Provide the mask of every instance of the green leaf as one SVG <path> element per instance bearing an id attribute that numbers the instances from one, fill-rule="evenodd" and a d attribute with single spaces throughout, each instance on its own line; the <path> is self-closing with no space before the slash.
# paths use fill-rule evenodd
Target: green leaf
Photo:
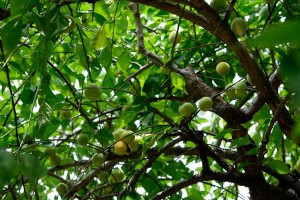
<path id="1" fill-rule="evenodd" d="M 291 22 L 285 22 L 281 24 L 273 25 L 269 25 L 258 37 L 254 38 L 249 41 L 249 45 L 258 45 L 261 47 L 271 47 L 279 44 L 288 43 L 295 43 L 299 44 L 300 43 L 300 39 L 298 31 L 300 30 L 300 21 L 293 21 Z"/>
<path id="2" fill-rule="evenodd" d="M 35 0 L 21 0 L 23 1 L 17 0 L 11 0 L 10 3 L 11 16 L 21 15 L 32 8 L 33 3 L 35 3 Z"/>
<path id="3" fill-rule="evenodd" d="M 117 66 L 124 74 L 126 77 L 128 74 L 128 69 L 131 63 L 131 55 L 129 53 L 125 52 L 123 52 L 121 56 L 118 58 L 117 62 Z"/>
<path id="4" fill-rule="evenodd" d="M 111 66 L 112 60 L 112 54 L 111 47 L 112 49 L 111 44 L 107 39 L 107 43 L 106 46 L 102 49 L 99 59 L 100 63 L 106 70 L 107 72 Z"/>
<path id="5" fill-rule="evenodd" d="M 173 86 L 178 89 L 182 91 L 187 94 L 185 87 L 185 82 L 184 78 L 180 75 L 176 73 L 172 72 L 171 73 L 171 81 Z"/>
<path id="6" fill-rule="evenodd" d="M 4 185 L 8 184 L 11 179 L 15 176 L 17 175 L 18 171 L 19 171 L 17 162 L 14 156 L 7 152 L 3 150 L 0 150 L 0 188 L 3 188 Z"/>
<path id="7" fill-rule="evenodd" d="M 162 112 L 163 112 L 166 106 L 166 100 L 158 100 L 160 101 L 150 103 L 151 106 Z"/>
<path id="8" fill-rule="evenodd" d="M 77 45 L 76 48 L 76 54 L 79 59 L 80 64 L 86 69 L 88 68 L 88 62 L 86 56 L 84 52 L 83 46 L 81 45 Z"/>
<path id="9" fill-rule="evenodd" d="M 238 147 L 246 145 L 250 143 L 249 137 L 247 134 L 246 136 L 233 140 L 230 146 L 233 147 Z"/>
<path id="10" fill-rule="evenodd" d="M 223 129 L 222 131 L 218 133 L 215 137 L 215 139 L 219 140 L 223 138 L 226 134 L 230 133 L 231 134 L 233 130 L 234 129 Z"/>
<path id="11" fill-rule="evenodd" d="M 33 91 L 30 89 L 24 89 L 20 95 L 20 98 L 24 105 L 31 104 L 32 104 L 35 96 L 35 91 Z"/>
<path id="12" fill-rule="evenodd" d="M 187 188 L 186 190 L 188 194 L 188 197 L 184 198 L 184 200 L 204 200 L 204 197 L 202 196 L 202 192 L 198 190 L 191 188 Z"/>
<path id="13" fill-rule="evenodd" d="M 22 34 L 22 26 L 23 28 L 22 20 L 18 18 L 14 19 L 5 24 L 1 29 L 1 34 L 2 42 L 5 52 L 5 53 L 7 56 L 16 48 L 20 41 Z"/>
<path id="14" fill-rule="evenodd" d="M 290 173 L 289 167 L 288 167 L 286 163 L 278 160 L 275 160 L 271 158 L 268 158 L 264 160 L 264 163 L 269 166 L 269 167 L 275 171 L 280 174 L 286 174 Z"/>
<path id="15" fill-rule="evenodd" d="M 105 47 L 106 43 L 105 30 L 103 25 L 101 28 L 100 26 L 98 30 L 92 39 L 91 42 L 91 47 L 97 50 L 98 49 Z"/>

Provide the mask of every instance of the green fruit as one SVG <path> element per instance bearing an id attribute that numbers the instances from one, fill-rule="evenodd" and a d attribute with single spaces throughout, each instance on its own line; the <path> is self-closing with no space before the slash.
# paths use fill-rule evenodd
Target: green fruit
<path id="1" fill-rule="evenodd" d="M 173 44 L 175 41 L 175 44 L 179 43 L 181 40 L 181 35 L 178 31 L 177 36 L 177 38 L 176 35 L 176 31 L 174 31 L 170 33 L 169 37 L 169 41 Z M 176 39 L 174 38 L 176 37 Z"/>
<path id="2" fill-rule="evenodd" d="M 210 110 L 213 106 L 213 102 L 211 98 L 209 97 L 204 97 L 200 99 L 199 102 L 199 106 L 200 110 L 205 111 L 206 111 Z"/>
<path id="3" fill-rule="evenodd" d="M 166 75 L 170 75 L 170 70 L 164 67 L 160 67 L 161 73 Z"/>
<path id="4" fill-rule="evenodd" d="M 75 21 L 74 17 L 70 16 L 66 16 L 68 17 L 69 24 L 68 27 L 65 28 L 63 32 L 65 33 L 69 33 L 73 31 L 75 29 L 76 23 L 76 19 Z"/>
<path id="5" fill-rule="evenodd" d="M 56 188 L 56 191 L 61 195 L 65 195 L 66 194 L 68 190 L 68 186 L 64 183 L 59 183 Z"/>
<path id="6" fill-rule="evenodd" d="M 63 119 L 71 119 L 72 115 L 72 111 L 68 109 L 61 109 L 60 112 L 60 118 Z"/>
<path id="7" fill-rule="evenodd" d="M 129 144 L 130 149 L 132 149 L 134 151 L 138 151 L 139 147 L 138 149 L 141 139 L 143 138 L 140 136 L 135 136 L 134 140 L 130 143 Z"/>
<path id="8" fill-rule="evenodd" d="M 216 11 L 221 11 L 227 9 L 227 5 L 226 0 L 211 0 L 210 6 Z"/>
<path id="9" fill-rule="evenodd" d="M 236 99 L 237 97 L 235 93 L 235 89 L 233 85 L 232 87 L 233 84 L 228 84 L 225 88 L 225 93 L 227 97 L 228 95 L 228 98 L 232 99 Z"/>
<path id="10" fill-rule="evenodd" d="M 57 166 L 61 164 L 61 159 L 60 155 L 56 153 L 55 155 L 54 153 L 54 155 L 50 157 L 50 162 L 53 166 Z"/>
<path id="11" fill-rule="evenodd" d="M 54 156 L 56 153 L 56 148 L 54 147 L 48 147 L 44 149 L 44 153 L 49 157 Z"/>
<path id="12" fill-rule="evenodd" d="M 251 85 L 253 85 L 253 83 L 249 75 L 247 75 L 246 80 L 247 78 L 247 82 Z"/>
<path id="13" fill-rule="evenodd" d="M 102 195 L 107 195 L 111 193 L 112 189 L 111 187 L 106 187 L 102 189 Z"/>
<path id="14" fill-rule="evenodd" d="M 102 182 L 108 181 L 107 180 L 109 177 L 109 173 L 106 171 L 102 171 L 98 176 L 99 180 Z"/>
<path id="15" fill-rule="evenodd" d="M 192 114 L 196 109 L 194 105 L 191 103 L 187 102 L 185 103 L 179 107 L 179 112 L 182 116 L 186 117 L 190 117 Z"/>
<path id="16" fill-rule="evenodd" d="M 114 147 L 115 151 L 116 154 L 120 155 L 124 155 L 128 154 L 127 151 L 128 149 L 127 144 L 122 141 L 118 141 L 115 145 Z"/>
<path id="17" fill-rule="evenodd" d="M 233 20 L 231 24 L 231 29 L 235 35 L 240 36 L 244 35 L 247 29 L 247 24 L 245 20 L 239 17 L 234 19 Z"/>
<path id="18" fill-rule="evenodd" d="M 239 97 L 240 97 L 244 96 L 248 93 L 246 92 L 247 86 L 244 81 L 243 81 L 236 83 L 234 87 L 235 89 L 235 94 Z"/>
<path id="19" fill-rule="evenodd" d="M 230 65 L 229 67 L 228 63 L 224 62 L 220 62 L 216 67 L 216 72 L 220 75 L 224 76 L 228 74 L 230 70 Z"/>
<path id="20" fill-rule="evenodd" d="M 92 161 L 95 166 L 101 166 L 105 161 L 104 155 L 102 153 L 98 153 L 93 156 L 93 160 Z"/>
<path id="21" fill-rule="evenodd" d="M 87 99 L 91 101 L 96 101 L 101 95 L 101 88 L 95 83 L 90 83 L 92 84 L 87 85 L 84 91 L 84 94 Z"/>
<path id="22" fill-rule="evenodd" d="M 122 133 L 127 130 L 120 128 L 116 130 L 112 133 L 115 140 L 115 141 L 119 141 L 121 138 Z"/>
<path id="23" fill-rule="evenodd" d="M 135 136 L 133 132 L 134 131 L 123 131 L 122 135 L 121 133 L 121 138 L 123 142 L 125 142 L 127 144 L 131 143 L 133 140 L 134 142 Z"/>
<path id="24" fill-rule="evenodd" d="M 84 134 L 79 134 L 77 137 L 77 141 L 79 145 L 83 146 L 87 146 L 87 145 L 89 141 L 88 135 Z"/>
<path id="25" fill-rule="evenodd" d="M 300 159 L 299 159 L 296 164 L 295 167 L 295 168 L 300 175 Z"/>
<path id="26" fill-rule="evenodd" d="M 115 169 L 113 169 L 111 173 L 111 178 L 112 182 L 120 182 L 124 180 L 124 173 L 121 169 L 117 168 Z"/>

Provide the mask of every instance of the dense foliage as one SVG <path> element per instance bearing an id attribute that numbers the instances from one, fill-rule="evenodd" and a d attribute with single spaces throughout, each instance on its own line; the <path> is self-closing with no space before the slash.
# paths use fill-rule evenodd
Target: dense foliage
<path id="1" fill-rule="evenodd" d="M 174 199 L 300 199 L 300 193 L 298 153 L 300 141 L 299 107 L 300 49 L 299 24 L 300 0 L 235 0 L 219 1 L 185 0 L 0 0 L 1 39 L 0 44 L 0 193 L 1 199 Z"/>

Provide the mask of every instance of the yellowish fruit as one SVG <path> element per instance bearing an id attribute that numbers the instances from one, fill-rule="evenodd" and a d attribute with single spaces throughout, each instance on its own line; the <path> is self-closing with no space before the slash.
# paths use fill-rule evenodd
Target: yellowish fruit
<path id="1" fill-rule="evenodd" d="M 105 161 L 104 155 L 101 153 L 96 153 L 98 154 L 94 154 L 92 161 L 95 166 L 101 166 Z"/>
<path id="2" fill-rule="evenodd" d="M 206 111 L 210 110 L 213 106 L 213 102 L 211 98 L 209 97 L 204 97 L 200 99 L 199 102 L 199 106 L 200 110 L 205 111 Z"/>
<path id="3" fill-rule="evenodd" d="M 44 153 L 49 157 L 54 156 L 56 153 L 56 148 L 54 147 L 48 147 L 44 149 Z"/>
<path id="4" fill-rule="evenodd" d="M 87 146 L 87 145 L 89 141 L 88 135 L 81 133 L 83 134 L 79 134 L 77 137 L 77 141 L 79 145 L 83 146 Z"/>
<path id="5" fill-rule="evenodd" d="M 191 103 L 187 102 L 185 103 L 179 107 L 179 112 L 182 116 L 186 117 L 190 117 L 192 114 L 196 109 L 194 105 Z"/>
<path id="6" fill-rule="evenodd" d="M 211 0 L 210 6 L 216 11 L 221 11 L 227 9 L 227 5 L 226 0 Z"/>
<path id="7" fill-rule="evenodd" d="M 232 99 L 236 99 L 237 97 L 236 93 L 235 95 L 235 90 L 234 86 L 231 86 L 234 84 L 228 84 L 225 88 L 225 93 L 227 97 L 228 95 L 228 98 Z"/>
<path id="8" fill-rule="evenodd" d="M 133 132 L 134 131 L 124 131 L 121 135 L 121 137 L 122 141 L 126 143 L 127 144 L 131 143 L 135 138 L 135 136 Z"/>
<path id="9" fill-rule="evenodd" d="M 54 155 L 50 157 L 50 162 L 53 166 L 57 166 L 61 164 L 61 159 L 60 155 L 56 153 L 55 155 L 54 153 Z"/>
<path id="10" fill-rule="evenodd" d="M 142 138 L 141 136 L 135 136 L 134 140 L 130 143 L 129 144 L 130 149 L 132 149 L 134 151 L 138 151 L 138 149 L 140 142 Z"/>
<path id="11" fill-rule="evenodd" d="M 84 94 L 87 99 L 91 101 L 96 101 L 101 95 L 101 89 L 96 83 L 92 83 L 88 85 L 87 85 L 84 90 Z"/>
<path id="12" fill-rule="evenodd" d="M 216 71 L 219 75 L 224 76 L 228 74 L 230 70 L 230 67 L 228 63 L 224 62 L 220 62 L 216 67 Z"/>
<path id="13" fill-rule="evenodd" d="M 247 93 L 246 88 L 247 90 L 247 86 L 244 81 L 243 81 L 236 83 L 234 87 L 235 89 L 235 94 L 239 97 L 245 96 Z"/>
<path id="14" fill-rule="evenodd" d="M 112 133 L 115 140 L 115 141 L 119 141 L 121 138 L 122 133 L 127 130 L 120 128 L 116 130 Z"/>
<path id="15" fill-rule="evenodd" d="M 173 44 L 173 43 L 178 44 L 181 40 L 181 35 L 178 31 L 177 36 L 177 38 L 176 35 L 176 31 L 174 31 L 170 33 L 169 37 L 169 41 Z M 176 39 L 174 38 L 176 37 Z"/>
<path id="16" fill-rule="evenodd" d="M 119 155 L 125 155 L 127 154 L 127 150 L 128 150 L 127 144 L 122 141 L 118 141 L 115 145 L 114 147 L 115 149 L 115 153 Z"/>
<path id="17" fill-rule="evenodd" d="M 247 29 L 247 24 L 245 20 L 239 17 L 234 19 L 233 20 L 231 24 L 231 29 L 235 35 L 240 36 L 244 35 Z"/>
<path id="18" fill-rule="evenodd" d="M 123 170 L 119 169 L 120 168 L 116 168 L 112 170 L 111 174 L 111 178 L 112 182 L 119 182 L 123 181 L 125 176 L 124 177 L 124 173 Z"/>
<path id="19" fill-rule="evenodd" d="M 66 194 L 68 190 L 68 186 L 64 183 L 59 183 L 56 188 L 56 191 L 61 195 L 65 195 Z"/>

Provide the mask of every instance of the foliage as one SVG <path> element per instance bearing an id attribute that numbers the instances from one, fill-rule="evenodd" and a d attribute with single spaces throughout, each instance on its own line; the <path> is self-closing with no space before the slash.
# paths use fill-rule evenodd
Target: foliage
<path id="1" fill-rule="evenodd" d="M 214 199 L 260 198 L 265 199 L 296 199 L 300 198 L 299 175 L 295 168 L 298 158 L 298 149 L 300 133 L 299 112 L 300 42 L 298 35 L 300 4 L 298 0 L 275 0 L 267 5 L 261 0 L 227 1 L 227 8 L 216 11 L 205 0 L 117 0 L 9 0 L 0 0 L 1 37 L 0 52 L 0 199 L 106 199 Z M 214 106 L 205 113 L 198 108 L 190 115 L 182 116 L 178 108 L 188 101 L 194 105 L 203 97 L 211 97 Z M 230 29 L 232 20 L 237 17 L 245 18 L 248 27 L 245 35 L 237 36 Z M 101 89 L 101 96 L 94 101 L 87 99 L 83 92 L 90 83 L 97 84 Z M 216 65 L 223 61 L 230 65 L 230 72 L 223 76 L 216 73 Z M 170 33 L 181 36 L 181 41 L 177 44 L 169 41 Z M 77 141 L 78 135 L 88 136 L 86 145 L 79 145 Z M 67 193 L 57 194 L 56 186 L 63 183 Z M 101 153 L 101 166 L 93 164 L 93 158 Z M 122 152 L 116 153 L 114 145 L 122 140 Z M 116 139 L 112 132 L 123 129 Z M 230 89 L 236 92 L 229 98 L 226 94 Z M 55 154 L 58 166 L 50 163 Z M 249 193 L 242 191 L 240 185 L 249 188 Z M 117 179 L 112 172 L 123 172 Z M 48 156 L 51 147 L 54 155 Z M 102 165 L 102 154 L 105 160 Z"/>

